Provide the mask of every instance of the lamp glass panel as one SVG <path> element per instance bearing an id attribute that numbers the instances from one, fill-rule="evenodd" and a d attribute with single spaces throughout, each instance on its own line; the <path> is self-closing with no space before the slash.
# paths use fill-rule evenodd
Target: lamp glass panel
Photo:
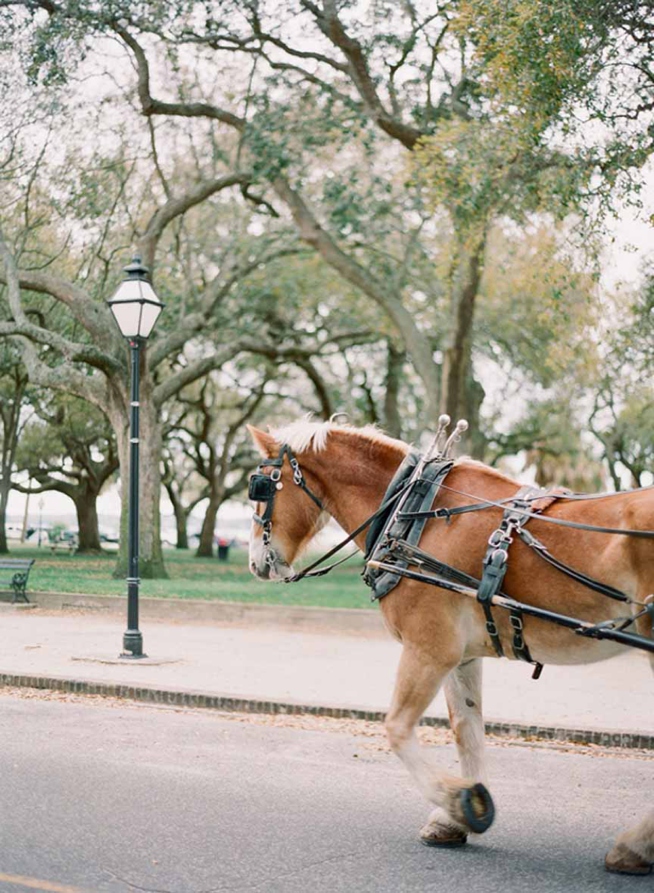
<path id="1" fill-rule="evenodd" d="M 150 303 L 143 303 L 142 307 L 140 325 L 139 335 L 144 338 L 147 338 L 150 334 L 162 310 L 162 305 L 159 303 L 154 304 Z"/>
<path id="2" fill-rule="evenodd" d="M 128 301 L 138 301 L 142 298 L 141 287 L 144 283 L 138 280 L 125 280 L 120 284 L 113 297 L 112 300 L 121 302 Z"/>
<path id="3" fill-rule="evenodd" d="M 140 285 L 140 296 L 145 300 L 156 304 L 162 307 L 162 303 L 156 294 L 150 283 L 141 279 L 138 284 Z"/>
<path id="4" fill-rule="evenodd" d="M 124 302 L 120 300 L 110 305 L 112 311 L 122 335 L 126 337 L 134 337 L 140 333 L 138 332 L 140 317 L 140 302 Z"/>

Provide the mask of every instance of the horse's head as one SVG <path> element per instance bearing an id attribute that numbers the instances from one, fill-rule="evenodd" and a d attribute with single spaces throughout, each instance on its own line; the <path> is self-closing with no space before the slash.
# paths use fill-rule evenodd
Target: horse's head
<path id="1" fill-rule="evenodd" d="M 250 569 L 259 579 L 281 581 L 294 576 L 292 562 L 328 520 L 314 479 L 307 483 L 306 469 L 301 466 L 302 455 L 298 459 L 287 444 L 278 442 L 273 435 L 249 426 L 247 427 L 262 457 L 256 471 L 250 478 L 249 497 L 255 504 L 250 540 L 249 559 Z"/>

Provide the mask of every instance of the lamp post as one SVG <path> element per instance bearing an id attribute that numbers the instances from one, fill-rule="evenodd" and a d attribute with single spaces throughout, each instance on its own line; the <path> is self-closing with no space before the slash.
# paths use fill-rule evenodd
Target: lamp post
<path id="1" fill-rule="evenodd" d="M 38 542 L 38 548 L 41 548 L 42 544 L 42 513 L 44 505 L 44 500 L 42 496 L 38 501 L 39 515 L 39 519 Z"/>
<path id="2" fill-rule="evenodd" d="M 132 263 L 125 267 L 125 277 L 112 298 L 107 302 L 122 334 L 128 340 L 131 362 L 130 441 L 128 515 L 127 628 L 123 636 L 123 658 L 144 658 L 142 634 L 139 629 L 139 468 L 139 397 L 141 348 L 151 333 L 163 306 L 153 289 L 149 279 L 149 269 L 143 265 L 139 256 L 134 256 Z"/>

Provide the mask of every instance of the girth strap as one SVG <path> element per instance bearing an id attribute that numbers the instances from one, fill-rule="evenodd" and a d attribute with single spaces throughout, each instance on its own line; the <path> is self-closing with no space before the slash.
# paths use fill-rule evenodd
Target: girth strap
<path id="1" fill-rule="evenodd" d="M 487 550 L 483 563 L 483 572 L 478 590 L 477 599 L 484 612 L 487 631 L 494 649 L 499 657 L 504 656 L 504 651 L 500 636 L 492 613 L 492 599 L 500 593 L 507 568 L 509 546 L 513 541 L 513 533 L 520 534 L 523 526 L 530 518 L 524 514 L 526 506 L 539 511 L 551 504 L 557 497 L 556 493 L 547 494 L 537 503 L 533 503 L 533 495 L 539 491 L 530 486 L 525 486 L 511 499 L 499 527 L 490 536 Z M 510 611 L 510 620 L 513 631 L 512 650 L 515 658 L 533 664 L 535 668 L 532 678 L 538 679 L 543 668 L 540 663 L 533 661 L 524 637 L 522 613 L 518 607 L 512 607 Z"/>

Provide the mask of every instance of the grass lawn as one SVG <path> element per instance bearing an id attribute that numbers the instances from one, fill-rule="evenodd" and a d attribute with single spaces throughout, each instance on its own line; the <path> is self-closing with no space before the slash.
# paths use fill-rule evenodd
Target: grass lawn
<path id="1" fill-rule="evenodd" d="M 194 557 L 192 551 L 166 550 L 164 554 L 169 580 L 142 580 L 141 595 L 150 597 L 211 599 L 257 603 L 356 608 L 371 608 L 368 589 L 361 580 L 362 559 L 358 556 L 324 577 L 288 584 L 266 583 L 255 579 L 248 570 L 246 549 L 231 549 L 228 562 Z M 36 559 L 28 580 L 28 590 L 102 595 L 123 595 L 126 591 L 126 581 L 112 578 L 116 555 L 109 553 L 98 556 L 77 556 L 62 552 L 51 554 L 50 549 L 21 545 L 10 541 L 10 557 Z M 306 556 L 305 564 L 312 559 Z"/>

